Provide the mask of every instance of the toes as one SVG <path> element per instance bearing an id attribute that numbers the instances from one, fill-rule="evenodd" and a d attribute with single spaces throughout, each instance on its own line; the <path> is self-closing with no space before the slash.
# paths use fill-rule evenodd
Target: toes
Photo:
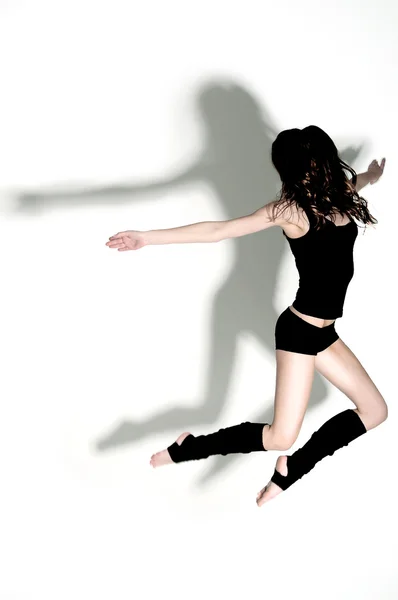
<path id="1" fill-rule="evenodd" d="M 256 498 L 256 502 L 259 503 L 259 502 L 263 497 L 266 491 L 267 487 L 266 485 L 259 493 L 258 493 Z"/>
<path id="2" fill-rule="evenodd" d="M 265 492 L 261 494 L 260 497 L 258 497 L 256 501 L 258 505 L 258 506 L 262 506 L 267 500 L 267 495 Z"/>
<path id="3" fill-rule="evenodd" d="M 260 506 L 263 504 L 263 498 L 262 496 L 256 500 L 257 505 Z"/>

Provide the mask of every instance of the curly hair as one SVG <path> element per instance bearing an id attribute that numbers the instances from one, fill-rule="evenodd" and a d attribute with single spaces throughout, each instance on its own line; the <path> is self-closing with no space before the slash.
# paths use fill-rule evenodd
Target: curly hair
<path id="1" fill-rule="evenodd" d="M 339 157 L 337 148 L 331 138 L 319 127 L 312 125 L 302 129 L 293 129 L 282 131 L 272 144 L 272 161 L 281 178 L 282 186 L 279 199 L 273 207 L 272 218 L 274 219 L 288 207 L 295 205 L 303 209 L 306 213 L 310 212 L 314 217 L 315 229 L 323 226 L 328 215 L 333 221 L 336 214 L 347 215 L 365 224 L 376 224 L 378 220 L 369 213 L 367 201 L 359 195 L 355 188 L 357 173 Z M 349 180 L 345 171 L 351 173 L 353 180 Z"/>

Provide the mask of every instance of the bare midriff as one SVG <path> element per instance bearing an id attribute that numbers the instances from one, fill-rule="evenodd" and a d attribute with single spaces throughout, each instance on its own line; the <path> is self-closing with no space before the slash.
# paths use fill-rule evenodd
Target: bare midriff
<path id="1" fill-rule="evenodd" d="M 307 322 L 317 327 L 321 328 L 326 327 L 330 325 L 335 322 L 335 319 L 330 320 L 324 319 L 319 318 L 308 315 L 306 315 L 298 311 L 291 305 L 290 304 L 289 309 L 298 316 Z"/>

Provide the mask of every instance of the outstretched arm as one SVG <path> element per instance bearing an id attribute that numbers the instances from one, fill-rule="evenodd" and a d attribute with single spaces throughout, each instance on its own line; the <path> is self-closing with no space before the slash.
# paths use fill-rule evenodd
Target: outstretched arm
<path id="1" fill-rule="evenodd" d="M 272 208 L 276 201 L 272 201 L 249 215 L 226 221 L 215 221 L 201 222 L 169 229 L 146 231 L 124 231 L 110 237 L 106 245 L 112 248 L 116 248 L 121 251 L 128 250 L 135 250 L 147 245 L 171 244 L 176 243 L 201 243 L 218 242 L 226 239 L 239 237 L 254 233 L 281 224 L 285 221 L 277 216 L 273 221 L 271 215 Z"/>
<path id="2" fill-rule="evenodd" d="M 361 190 L 363 188 L 367 185 L 376 183 L 383 173 L 386 160 L 387 159 L 383 158 L 380 164 L 380 166 L 376 160 L 372 161 L 369 166 L 367 171 L 362 173 L 357 174 L 357 179 L 355 187 L 357 191 Z"/>

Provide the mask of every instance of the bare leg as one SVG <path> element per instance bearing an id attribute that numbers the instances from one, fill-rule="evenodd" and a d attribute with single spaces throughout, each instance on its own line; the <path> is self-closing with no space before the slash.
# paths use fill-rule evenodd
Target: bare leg
<path id="1" fill-rule="evenodd" d="M 263 444 L 265 449 L 282 450 L 290 448 L 297 438 L 304 418 L 312 388 L 314 373 L 315 357 L 310 355 L 294 353 L 283 350 L 276 350 L 276 379 L 274 413 L 273 423 L 264 427 L 263 436 Z"/>
<path id="2" fill-rule="evenodd" d="M 355 412 L 359 415 L 367 431 L 382 423 L 388 416 L 387 406 L 381 394 L 367 372 L 354 354 L 342 340 L 340 338 L 328 348 L 315 357 L 315 368 L 331 383 L 346 395 L 356 406 Z M 260 492 L 257 498 L 257 502 L 260 506 L 283 490 L 272 481 L 270 487 L 274 493 L 270 494 Z M 286 477 L 288 471 L 287 466 L 287 455 L 278 458 L 276 470 Z"/>
<path id="3" fill-rule="evenodd" d="M 327 349 L 317 355 L 315 362 L 315 368 L 331 383 L 347 396 L 356 406 L 356 411 L 363 422 L 367 430 L 374 428 L 383 422 L 387 417 L 388 410 L 385 400 L 373 381 L 356 356 L 342 340 L 339 339 Z"/>
<path id="4" fill-rule="evenodd" d="M 272 445 L 274 449 L 281 450 L 288 449 L 296 440 L 302 424 L 311 391 L 314 374 L 315 356 L 301 354 L 277 349 L 276 353 L 277 363 L 277 373 L 274 421 L 268 430 L 264 427 L 263 442 L 265 447 Z M 270 481 L 257 495 L 257 503 L 260 505 L 277 494 L 281 489 Z M 287 475 L 286 464 L 286 457 L 279 457 L 277 464 L 279 472 L 283 475 Z"/>
<path id="5" fill-rule="evenodd" d="M 298 436 L 309 400 L 314 374 L 314 368 L 315 356 L 300 354 L 276 350 L 276 366 L 277 364 L 274 418 L 272 425 L 265 425 L 263 431 L 263 445 L 265 450 L 285 450 L 291 447 Z M 172 463 L 168 450 L 166 449 L 153 455 L 150 462 L 153 467 L 161 466 Z M 189 432 L 185 432 L 176 440 L 180 445 Z"/>

